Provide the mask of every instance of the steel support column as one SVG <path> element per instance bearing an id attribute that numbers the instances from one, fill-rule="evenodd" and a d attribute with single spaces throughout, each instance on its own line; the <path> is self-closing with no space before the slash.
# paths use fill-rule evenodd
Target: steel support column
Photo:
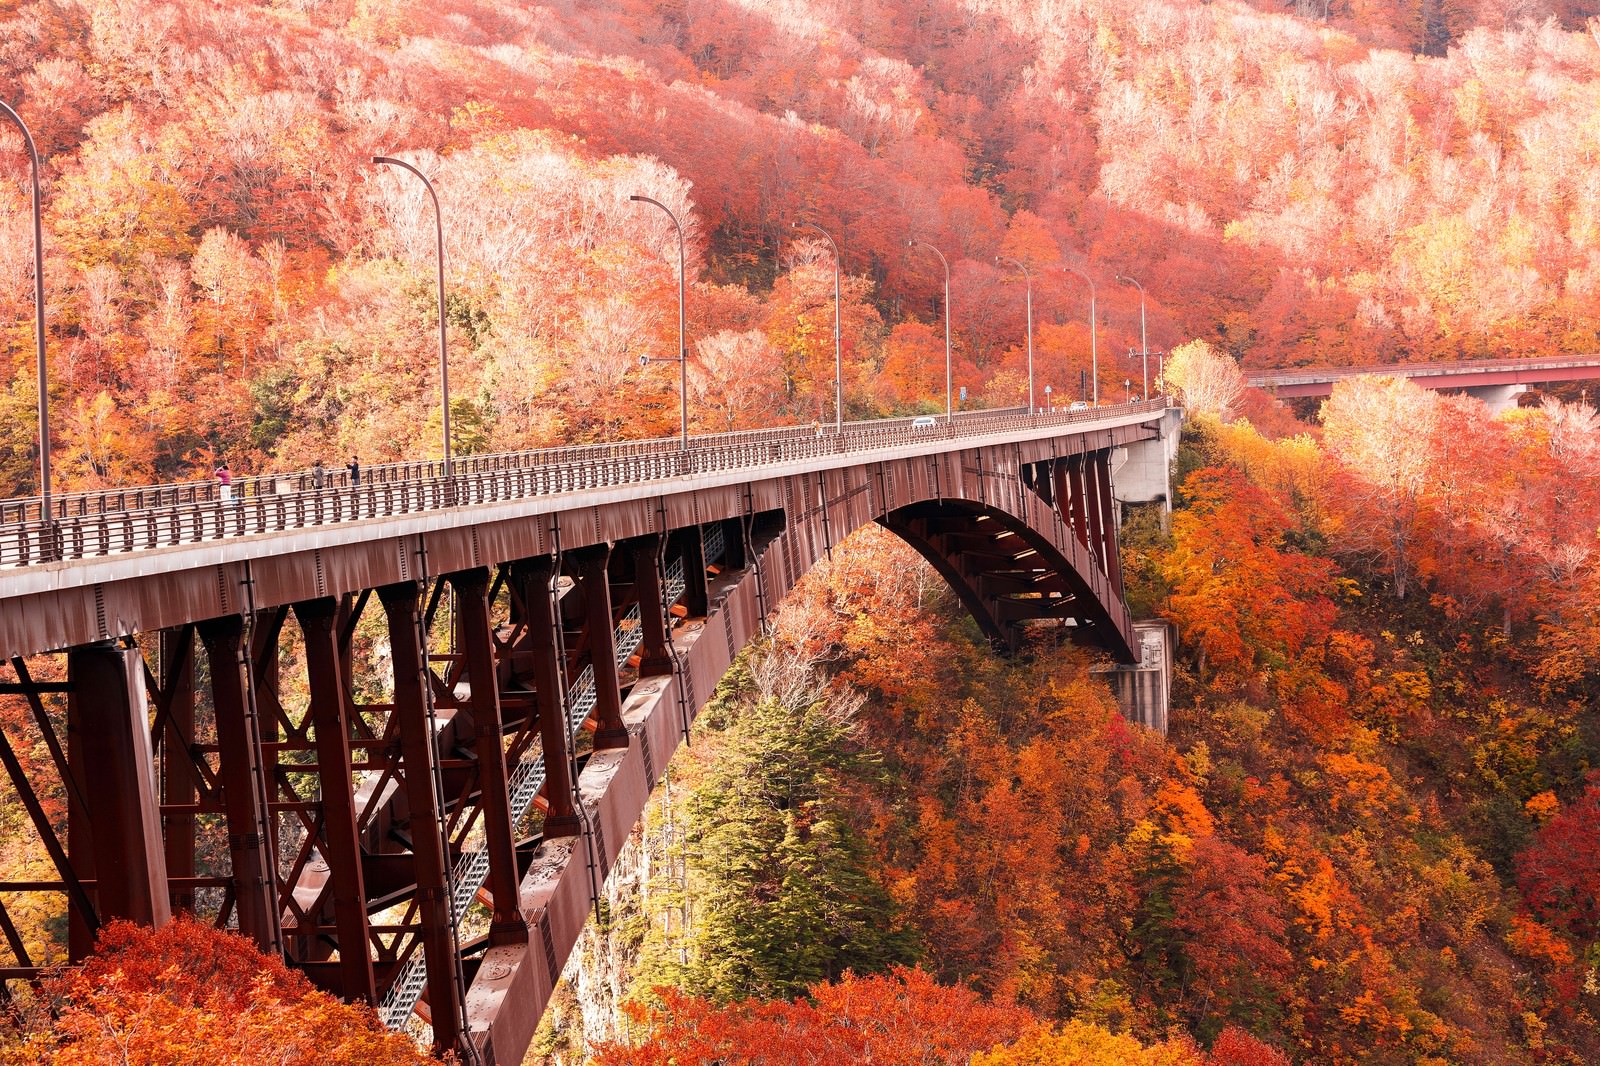
<path id="1" fill-rule="evenodd" d="M 1064 466 L 1064 478 L 1059 490 L 1060 506 L 1071 530 L 1081 544 L 1093 554 L 1094 539 L 1090 533 L 1081 455 L 1074 455 L 1061 461 Z"/>
<path id="2" fill-rule="evenodd" d="M 211 680 L 219 751 L 219 774 L 228 829 L 228 840 L 239 930 L 265 952 L 277 953 L 283 949 L 275 873 L 275 837 L 268 809 L 271 789 L 261 747 L 260 727 L 243 647 L 243 620 L 237 615 L 201 622 L 197 630 L 206 651 Z"/>
<path id="3" fill-rule="evenodd" d="M 747 541 L 748 533 L 744 519 L 739 518 L 721 520 L 724 546 L 724 556 L 722 562 L 723 571 L 746 569 L 749 553 Z"/>
<path id="4" fill-rule="evenodd" d="M 97 912 L 101 922 L 122 917 L 147 926 L 161 926 L 171 919 L 157 795 L 142 661 L 137 650 L 106 642 L 70 648 L 68 653 L 69 701 L 69 735 L 81 760 L 92 840 L 92 860 Z M 85 872 L 75 854 L 72 862 L 82 876 Z"/>
<path id="5" fill-rule="evenodd" d="M 658 533 L 637 538 L 634 542 L 634 592 L 640 611 L 642 639 L 638 672 L 640 677 L 670 675 L 673 671 L 673 664 L 667 644 L 665 609 L 659 566 L 662 539 Z"/>
<path id="6" fill-rule="evenodd" d="M 77 880 L 92 880 L 95 875 L 93 850 L 92 813 L 86 784 L 83 790 L 67 788 L 68 821 L 66 835 L 67 867 Z M 86 906 L 85 901 L 69 899 L 67 919 L 69 961 L 76 963 L 92 953 L 95 939 L 102 921 L 97 915 L 97 906 Z M 83 779 L 86 763 L 80 710 L 76 702 L 69 697 L 68 702 L 65 743 L 68 768 L 80 783 Z"/>
<path id="7" fill-rule="evenodd" d="M 1118 598 L 1123 597 L 1123 587 L 1116 515 L 1116 506 L 1112 493 L 1110 475 L 1110 451 L 1104 450 L 1093 453 L 1090 475 L 1095 479 L 1099 527 L 1099 535 L 1103 550 L 1101 563 Z"/>
<path id="8" fill-rule="evenodd" d="M 692 525 L 673 532 L 671 540 L 677 543 L 683 566 L 685 586 L 683 604 L 688 617 L 703 618 L 709 613 L 709 592 L 703 533 L 700 525 Z"/>
<path id="9" fill-rule="evenodd" d="M 165 723 L 160 740 L 162 755 L 162 803 L 173 808 L 162 815 L 165 862 L 169 878 L 192 878 L 195 874 L 196 819 L 192 808 L 197 796 L 195 768 L 189 746 L 195 736 L 195 713 L 193 631 L 186 625 L 160 631 L 160 673 L 161 699 L 166 709 Z M 193 912 L 196 903 L 193 885 L 173 887 L 169 894 L 173 911 Z"/>
<path id="10" fill-rule="evenodd" d="M 427 669 L 422 644 L 418 584 L 411 581 L 382 586 L 377 592 L 386 614 L 394 675 L 394 710 L 398 723 L 412 852 L 415 870 L 417 906 L 427 974 L 427 992 L 436 1053 L 457 1048 L 461 1033 L 462 1006 L 446 866 L 446 849 L 436 778 L 436 740 L 427 707 Z"/>
<path id="11" fill-rule="evenodd" d="M 1085 454 L 1077 456 L 1073 470 L 1076 498 L 1082 502 L 1076 509 L 1083 522 L 1083 535 L 1092 558 L 1100 569 L 1104 571 L 1098 514 L 1098 480 L 1094 477 L 1090 468 L 1090 457 Z"/>
<path id="12" fill-rule="evenodd" d="M 489 863 L 488 884 L 494 907 L 489 941 L 495 945 L 526 944 L 527 928 L 519 906 L 518 874 L 505 754 L 504 729 L 493 648 L 493 628 L 487 596 L 489 575 L 484 568 L 449 574 L 448 579 L 456 591 L 458 625 L 465 659 L 483 820 L 484 844 Z"/>
<path id="13" fill-rule="evenodd" d="M 585 621 L 590 662 L 593 671 L 596 697 L 595 721 L 598 727 L 593 742 L 597 750 L 628 747 L 629 737 L 621 715 L 622 700 L 615 656 L 615 622 L 610 594 L 609 563 L 610 547 L 603 544 L 578 551 L 580 582 L 586 610 Z"/>
<path id="14" fill-rule="evenodd" d="M 1102 492 L 1093 454 L 1085 454 L 1078 472 L 1083 486 L 1088 534 L 1091 552 L 1097 566 L 1103 574 L 1109 572 L 1101 510 L 1103 506 Z"/>
<path id="15" fill-rule="evenodd" d="M 577 835 L 580 827 L 573 804 L 566 697 L 562 682 L 561 651 L 558 641 L 558 601 L 553 584 L 556 560 L 551 556 L 540 556 L 517 564 L 524 603 L 528 610 L 528 637 L 535 664 L 536 697 L 545 775 L 544 793 L 547 803 L 542 833 L 545 839 Z"/>
<path id="16" fill-rule="evenodd" d="M 293 607 L 304 635 L 310 694 L 310 716 L 314 730 L 323 824 L 322 857 L 329 866 L 343 998 L 375 1002 L 375 980 L 369 947 L 369 931 L 361 850 L 352 785 L 349 726 L 345 713 L 347 687 L 341 666 L 337 625 L 339 605 L 332 597 L 300 602 Z"/>
<path id="17" fill-rule="evenodd" d="M 1047 465 L 1046 478 L 1050 485 L 1049 502 L 1067 529 L 1075 535 L 1070 508 L 1071 492 L 1069 474 L 1070 457 L 1061 457 L 1053 460 Z"/>

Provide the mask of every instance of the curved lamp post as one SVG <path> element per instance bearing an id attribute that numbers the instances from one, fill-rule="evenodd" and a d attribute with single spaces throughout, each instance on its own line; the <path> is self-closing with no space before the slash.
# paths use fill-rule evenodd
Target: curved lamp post
<path id="1" fill-rule="evenodd" d="M 1035 412 L 1033 337 L 1032 295 L 1031 274 L 1026 266 L 1019 260 L 1004 256 L 995 256 L 995 263 L 1009 263 L 1017 267 L 1023 274 L 1026 284 L 1027 361 L 1028 377 L 1028 411 L 1030 415 Z"/>
<path id="2" fill-rule="evenodd" d="M 646 355 L 640 357 L 641 366 L 652 362 L 679 362 L 680 369 L 681 448 L 686 452 L 688 448 L 686 317 L 685 304 L 685 270 L 686 256 L 683 229 L 676 215 L 661 202 L 650 197 L 641 195 L 630 195 L 630 201 L 647 203 L 655 206 L 665 213 L 673 223 L 677 234 L 679 247 L 678 282 L 678 355 L 676 359 L 666 358 L 656 358 Z"/>
<path id="3" fill-rule="evenodd" d="M 1148 398 L 1149 389 L 1148 358 L 1149 353 L 1146 335 L 1145 292 L 1141 283 L 1132 277 L 1122 275 L 1118 275 L 1118 280 L 1135 286 L 1140 291 L 1140 307 L 1141 345 L 1143 369 L 1143 397 Z"/>
<path id="4" fill-rule="evenodd" d="M 923 247 L 933 252 L 939 257 L 944 269 L 944 309 L 946 372 L 946 414 L 947 424 L 953 417 L 953 406 L 950 311 L 950 273 L 948 261 L 942 252 L 934 246 L 917 238 L 910 238 L 907 242 L 908 248 Z"/>
<path id="5" fill-rule="evenodd" d="M 446 309 L 444 279 L 444 247 L 442 233 L 442 216 L 436 192 L 430 180 L 416 167 L 401 159 L 376 155 L 372 161 L 375 165 L 391 165 L 403 168 L 421 180 L 433 204 L 436 228 L 437 270 L 437 294 L 439 325 L 439 363 L 441 394 L 444 475 L 448 478 L 452 472 L 452 457 L 446 333 Z"/>
<path id="6" fill-rule="evenodd" d="M 843 397 L 842 393 L 841 258 L 837 243 L 828 231 L 813 222 L 796 220 L 791 223 L 792 229 L 809 228 L 820 234 L 828 241 L 834 256 L 834 340 L 836 369 L 835 380 L 836 434 L 842 432 L 842 413 Z"/>
<path id="7" fill-rule="evenodd" d="M 43 269 L 41 192 L 39 156 L 31 132 L 18 113 L 1 99 L 0 111 L 17 126 L 22 135 L 31 165 L 34 259 L 36 350 L 41 513 L 47 531 L 54 529 L 51 499 L 51 451 L 48 418 L 48 409 L 45 316 L 46 301 Z M 46 558 L 54 558 L 54 537 L 47 532 Z"/>
<path id="8" fill-rule="evenodd" d="M 1063 269 L 1080 277 L 1089 285 L 1090 293 L 1091 355 L 1092 365 L 1091 376 L 1092 404 L 1098 406 L 1098 369 L 1097 336 L 1096 284 L 1088 273 L 1077 268 L 1068 266 Z"/>

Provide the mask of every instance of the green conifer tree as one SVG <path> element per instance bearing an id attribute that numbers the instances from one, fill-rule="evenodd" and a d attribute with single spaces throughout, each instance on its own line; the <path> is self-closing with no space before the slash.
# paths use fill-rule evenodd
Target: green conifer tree
<path id="1" fill-rule="evenodd" d="M 724 752 L 690 801 L 687 843 L 695 871 L 693 948 L 684 982 L 689 991 L 724 1001 L 742 997 L 791 998 L 818 981 L 837 979 L 845 970 L 869 974 L 912 959 L 911 943 L 884 888 L 871 875 L 871 857 L 852 828 L 841 784 L 869 767 L 871 760 L 853 741 L 848 704 L 831 699 L 814 689 L 791 690 L 754 699 L 736 716 L 723 740 Z"/>

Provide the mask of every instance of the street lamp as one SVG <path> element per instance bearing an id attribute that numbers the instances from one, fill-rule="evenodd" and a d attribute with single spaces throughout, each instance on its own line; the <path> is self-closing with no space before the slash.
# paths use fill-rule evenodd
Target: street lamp
<path id="1" fill-rule="evenodd" d="M 1130 276 L 1117 275 L 1119 280 L 1137 287 L 1140 293 L 1141 349 L 1143 353 L 1144 394 L 1147 398 L 1149 389 L 1148 360 L 1149 351 L 1146 334 L 1145 291 L 1141 283 Z"/>
<path id="2" fill-rule="evenodd" d="M 676 360 L 680 365 L 681 448 L 687 453 L 688 447 L 686 316 L 685 303 L 685 270 L 686 256 L 683 229 L 676 215 L 661 202 L 650 197 L 641 195 L 630 195 L 630 201 L 647 203 L 655 206 L 665 213 L 673 223 L 677 234 L 679 247 L 678 282 L 678 356 Z M 653 362 L 673 362 L 671 358 L 654 358 L 644 354 L 641 358 L 641 366 Z"/>
<path id="3" fill-rule="evenodd" d="M 1092 387 L 1092 404 L 1098 407 L 1098 371 L 1097 338 L 1096 289 L 1094 280 L 1084 271 L 1071 266 L 1063 268 L 1068 272 L 1075 274 L 1083 279 L 1089 286 L 1091 297 L 1090 302 L 1091 350 L 1092 367 L 1091 371 Z"/>
<path id="4" fill-rule="evenodd" d="M 835 366 L 836 434 L 842 433 L 842 407 L 843 403 L 842 384 L 841 283 L 841 257 L 836 241 L 827 231 L 815 223 L 807 221 L 798 220 L 791 223 L 792 229 L 809 228 L 822 235 L 829 243 L 834 255 L 834 328 Z"/>
<path id="5" fill-rule="evenodd" d="M 54 519 L 51 501 L 50 437 L 49 433 L 45 320 L 46 301 L 43 269 L 41 192 L 38 152 L 30 131 L 18 113 L 4 101 L 0 101 L 0 111 L 12 120 L 21 132 L 31 165 L 34 257 L 36 352 L 41 511 L 47 543 L 45 558 L 54 557 Z"/>
<path id="6" fill-rule="evenodd" d="M 942 252 L 932 245 L 917 238 L 910 238 L 907 242 L 908 248 L 923 247 L 933 252 L 939 257 L 944 269 L 944 312 L 946 367 L 946 412 L 947 424 L 953 416 L 952 385 L 951 337 L 950 326 L 950 273 L 948 261 Z"/>
<path id="7" fill-rule="evenodd" d="M 401 159 L 384 156 L 374 156 L 372 162 L 376 165 L 391 165 L 400 167 L 421 179 L 433 204 L 436 226 L 437 274 L 437 295 L 439 326 L 439 360 L 441 391 L 444 475 L 448 478 L 452 472 L 452 458 L 446 329 L 446 309 L 444 279 L 444 246 L 442 234 L 442 215 L 435 190 L 430 180 L 416 167 Z"/>
<path id="8" fill-rule="evenodd" d="M 1019 260 L 1003 256 L 995 256 L 996 263 L 1008 262 L 1014 265 L 1024 274 L 1026 285 L 1027 360 L 1028 376 L 1028 409 L 1031 414 L 1035 409 L 1033 339 L 1031 284 L 1031 274 L 1026 266 Z"/>

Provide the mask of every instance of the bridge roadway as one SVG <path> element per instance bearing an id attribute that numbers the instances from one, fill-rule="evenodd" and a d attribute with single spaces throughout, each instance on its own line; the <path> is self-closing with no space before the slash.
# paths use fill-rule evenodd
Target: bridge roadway
<path id="1" fill-rule="evenodd" d="M 1328 396 L 1335 382 L 1358 376 L 1375 375 L 1406 377 L 1424 388 L 1436 390 L 1475 390 L 1600 378 L 1600 354 L 1539 357 L 1508 360 L 1481 360 L 1340 367 L 1294 368 L 1272 370 L 1245 370 L 1247 386 L 1269 389 L 1281 398 Z"/>
<path id="2" fill-rule="evenodd" d="M 25 700 L 36 730 L 19 745 L 0 733 L 0 760 L 58 875 L 54 881 L 0 883 L 0 930 L 14 957 L 0 980 L 27 980 L 39 973 L 7 910 L 22 893 L 66 898 L 69 955 L 85 955 L 99 923 L 118 916 L 158 924 L 182 908 L 234 927 L 338 995 L 375 1003 L 389 1025 L 428 1026 L 437 1045 L 479 1062 L 519 1062 L 600 887 L 674 749 L 733 658 L 803 573 L 854 528 L 876 520 L 932 562 L 995 643 L 1014 647 L 1027 623 L 1047 623 L 1132 661 L 1132 626 L 1123 602 L 1112 494 L 1112 451 L 1158 438 L 1170 412 L 1155 402 L 1048 415 L 973 413 L 933 428 L 861 423 L 819 436 L 809 427 L 699 441 L 686 453 L 661 441 L 463 461 L 448 479 L 416 463 L 315 492 L 265 479 L 238 502 L 105 493 L 68 498 L 50 524 L 23 503 L 0 527 L 0 649 L 17 675 L 0 694 Z M 63 841 L 34 783 L 53 774 L 67 800 Z M 64 694 L 66 740 L 56 732 Z"/>
<path id="3" fill-rule="evenodd" d="M 561 468 L 618 459 L 675 454 L 682 450 L 681 437 L 674 436 L 456 456 L 451 473 L 464 477 L 522 469 Z M 220 487 L 214 477 L 183 482 L 83 490 L 52 494 L 52 514 L 62 521 L 114 512 L 220 501 Z M 357 480 L 346 467 L 337 463 L 322 470 L 322 488 L 330 491 L 357 486 L 431 480 L 443 476 L 443 463 L 437 459 L 392 462 L 362 466 Z M 821 428 L 816 423 L 698 435 L 689 438 L 689 452 L 698 453 L 745 445 L 790 440 L 834 434 L 831 424 Z M 317 491 L 314 469 L 304 469 L 233 478 L 233 495 L 240 500 Z M 0 524 L 34 521 L 41 517 L 43 500 L 38 495 L 0 500 Z M 885 432 L 912 428 L 913 417 L 845 422 L 846 439 L 862 439 L 857 435 L 869 431 Z M 951 424 L 958 427 L 998 417 L 1026 415 L 1026 408 L 1014 408 L 954 413 Z"/>

